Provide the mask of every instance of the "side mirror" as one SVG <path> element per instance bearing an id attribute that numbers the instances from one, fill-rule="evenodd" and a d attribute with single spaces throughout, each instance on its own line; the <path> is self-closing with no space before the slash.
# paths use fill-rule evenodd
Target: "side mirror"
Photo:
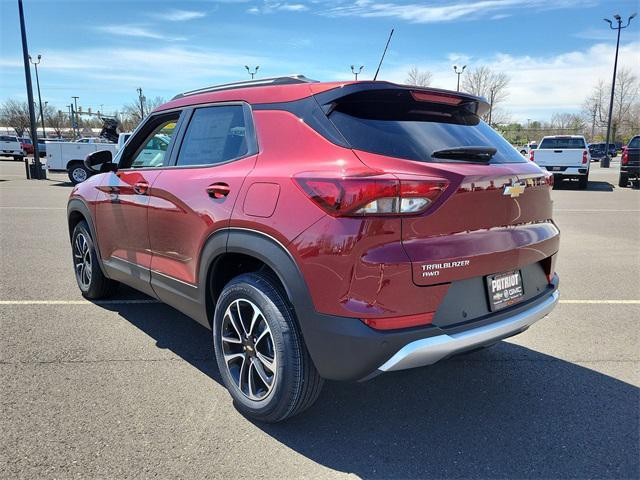
<path id="1" fill-rule="evenodd" d="M 85 158 L 84 163 L 85 167 L 89 170 L 96 173 L 102 173 L 110 171 L 115 171 L 117 167 L 113 162 L 112 164 L 113 157 L 112 152 L 108 150 L 100 150 L 90 154 Z"/>

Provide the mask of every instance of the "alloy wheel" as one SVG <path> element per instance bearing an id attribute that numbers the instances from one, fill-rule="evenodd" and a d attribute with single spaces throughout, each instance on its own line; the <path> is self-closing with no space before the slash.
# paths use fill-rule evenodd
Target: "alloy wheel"
<path id="1" fill-rule="evenodd" d="M 84 290 L 88 289 L 91 283 L 92 267 L 91 252 L 89 243 L 84 233 L 81 232 L 76 235 L 73 248 L 74 262 L 76 276 L 81 287 Z"/>
<path id="2" fill-rule="evenodd" d="M 273 390 L 276 380 L 277 361 L 273 336 L 270 328 L 262 311 L 252 302 L 246 299 L 236 299 L 228 306 L 224 314 L 221 327 L 221 338 L 223 355 L 226 368 L 235 385 L 242 393 L 247 398 L 254 401 L 264 400 Z"/>
<path id="3" fill-rule="evenodd" d="M 72 174 L 73 179 L 78 183 L 84 182 L 87 178 L 87 173 L 83 168 L 79 167 L 73 169 Z"/>

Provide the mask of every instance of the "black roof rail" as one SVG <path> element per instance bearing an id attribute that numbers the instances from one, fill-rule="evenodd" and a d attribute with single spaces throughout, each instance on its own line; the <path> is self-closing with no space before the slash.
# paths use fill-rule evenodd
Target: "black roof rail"
<path id="1" fill-rule="evenodd" d="M 264 86 L 284 85 L 306 83 L 317 83 L 317 81 L 308 78 L 300 74 L 294 74 L 285 76 L 266 78 L 244 81 L 215 85 L 181 93 L 172 98 L 173 100 L 196 94 L 218 91 Z"/>

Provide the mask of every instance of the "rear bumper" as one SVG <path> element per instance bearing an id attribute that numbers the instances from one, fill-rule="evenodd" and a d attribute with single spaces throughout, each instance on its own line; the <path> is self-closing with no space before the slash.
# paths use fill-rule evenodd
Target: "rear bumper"
<path id="1" fill-rule="evenodd" d="M 544 166 L 549 172 L 555 175 L 564 176 L 578 177 L 586 175 L 589 173 L 589 168 L 588 164 L 578 167 L 564 167 Z M 556 170 L 557 167 L 560 170 Z"/>
<path id="2" fill-rule="evenodd" d="M 458 324 L 448 327 L 429 326 L 390 331 L 380 331 L 370 328 L 358 319 L 308 313 L 304 337 L 311 356 L 321 376 L 333 380 L 365 380 L 384 372 L 429 365 L 447 357 L 493 343 L 521 332 L 548 314 L 558 302 L 558 279 L 556 275 L 550 285 L 542 292 L 529 300 L 504 310 L 486 315 L 467 324 Z"/>
<path id="3" fill-rule="evenodd" d="M 429 365 L 455 354 L 491 344 L 524 331 L 530 326 L 550 313 L 558 302 L 559 292 L 556 290 L 541 302 L 523 312 L 519 313 L 500 321 L 454 334 L 444 334 L 412 342 L 401 349 L 386 362 L 377 369 L 383 372 L 399 370 Z"/>

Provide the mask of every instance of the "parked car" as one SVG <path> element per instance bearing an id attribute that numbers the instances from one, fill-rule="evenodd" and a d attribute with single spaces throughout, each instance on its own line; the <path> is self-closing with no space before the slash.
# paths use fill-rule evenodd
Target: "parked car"
<path id="1" fill-rule="evenodd" d="M 42 157 L 46 157 L 46 155 L 47 149 L 46 144 L 48 141 L 48 139 L 44 139 L 38 138 L 38 144 L 39 156 Z"/>
<path id="2" fill-rule="evenodd" d="M 25 152 L 22 147 L 20 140 L 16 136 L 4 135 L 0 135 L 0 156 L 11 156 L 15 160 L 21 160 L 25 157 Z"/>
<path id="3" fill-rule="evenodd" d="M 538 144 L 535 142 L 531 142 L 526 145 L 520 147 L 520 153 L 525 156 L 528 155 L 531 150 L 534 150 L 538 148 Z"/>
<path id="4" fill-rule="evenodd" d="M 619 178 L 619 187 L 627 187 L 630 181 L 635 181 L 637 184 L 640 180 L 640 135 L 635 135 L 629 142 L 627 146 L 623 148 L 621 159 L 621 164 Z"/>
<path id="5" fill-rule="evenodd" d="M 585 139 L 581 136 L 566 136 L 546 136 L 541 140 L 539 148 L 530 152 L 530 160 L 536 163 L 540 166 L 553 173 L 554 177 L 560 179 L 569 178 L 578 180 L 580 189 L 586 189 L 588 185 L 588 181 L 590 166 L 590 156 Z"/>
<path id="6" fill-rule="evenodd" d="M 147 117 L 117 154 L 101 150 L 86 157 L 86 166 L 98 173 L 73 189 L 68 204 L 68 221 L 76 280 L 85 298 L 107 298 L 122 282 L 171 305 L 212 330 L 214 352 L 222 380 L 241 411 L 258 420 L 276 422 L 299 413 L 316 401 L 324 380 L 365 380 L 381 373 L 428 365 L 456 354 L 490 345 L 523 331 L 552 311 L 558 299 L 555 265 L 560 233 L 552 219 L 551 175 L 525 158 L 480 118 L 490 107 L 485 100 L 465 93 L 371 81 L 320 83 L 296 76 L 217 86 L 179 95 Z"/>
<path id="7" fill-rule="evenodd" d="M 606 155 L 605 143 L 593 143 L 588 145 L 589 152 L 592 158 L 593 159 L 597 159 L 598 161 Z M 615 144 L 609 143 L 609 150 L 608 155 L 613 158 L 617 156 L 617 152 Z"/>
<path id="8" fill-rule="evenodd" d="M 30 138 L 20 137 L 19 140 L 22 148 L 26 155 L 32 155 L 34 152 L 34 148 L 32 140 Z"/>

